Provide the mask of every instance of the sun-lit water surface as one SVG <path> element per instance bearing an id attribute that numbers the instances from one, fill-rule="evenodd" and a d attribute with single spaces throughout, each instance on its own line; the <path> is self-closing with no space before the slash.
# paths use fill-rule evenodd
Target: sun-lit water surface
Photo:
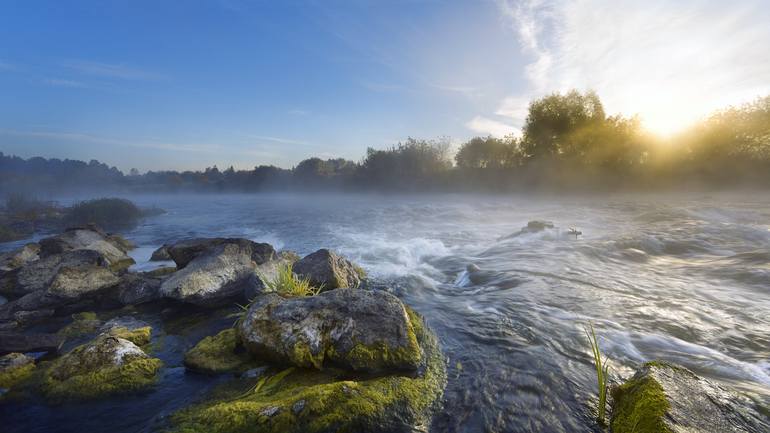
<path id="1" fill-rule="evenodd" d="M 638 363 L 655 358 L 674 361 L 766 405 L 770 405 L 770 197 L 757 195 L 582 198 L 536 199 L 496 196 L 383 196 L 195 195 L 128 197 L 144 206 L 156 205 L 168 210 L 125 235 L 140 246 L 133 253 L 139 269 L 157 266 L 146 262 L 152 251 L 163 243 L 196 236 L 241 236 L 305 254 L 322 247 L 335 248 L 363 266 L 378 286 L 387 287 L 424 316 L 439 337 L 448 361 L 449 380 L 442 410 L 434 419 L 432 431 L 465 432 L 570 432 L 595 430 L 591 408 L 596 388 L 592 359 L 582 326 L 594 322 L 602 349 L 611 362 L 612 378 L 627 377 Z M 85 428 L 114 432 L 152 431 L 172 410 L 202 396 L 215 380 L 185 373 L 179 360 L 192 341 L 168 337 L 163 354 L 167 366 L 157 390 L 147 395 L 111 399 L 105 402 L 51 407 L 39 403 L 0 408 L 5 431 L 81 431 Z M 534 219 L 552 220 L 559 229 L 504 239 Z M 577 239 L 565 233 L 573 225 L 584 233 Z M 470 276 L 464 271 L 471 262 L 482 269 Z"/>

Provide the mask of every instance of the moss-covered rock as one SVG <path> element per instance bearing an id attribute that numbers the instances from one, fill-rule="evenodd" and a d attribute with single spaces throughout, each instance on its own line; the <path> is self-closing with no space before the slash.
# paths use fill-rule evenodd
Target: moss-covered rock
<path id="1" fill-rule="evenodd" d="M 49 399 L 56 401 L 71 399 L 90 399 L 116 393 L 139 390 L 155 383 L 157 372 L 162 364 L 159 359 L 151 358 L 135 344 L 129 340 L 108 334 L 102 334 L 91 342 L 77 347 L 67 354 L 51 363 L 43 377 L 42 390 Z"/>
<path id="2" fill-rule="evenodd" d="M 770 425 L 765 418 L 754 409 L 752 402 L 744 397 L 734 394 L 707 380 L 699 377 L 684 367 L 660 361 L 648 362 L 628 381 L 612 390 L 613 406 L 610 424 L 613 433 L 658 433 L 681 432 L 722 433 L 738 433 L 770 431 Z"/>
<path id="3" fill-rule="evenodd" d="M 351 289 L 336 289 L 310 297 L 285 298 L 273 293 L 263 295 L 253 302 L 238 327 L 240 338 L 245 347 L 258 358 L 305 368 L 338 367 L 355 371 L 382 372 L 397 370 L 414 370 L 421 360 L 421 352 L 411 323 L 404 306 L 398 298 L 386 292 Z"/>
<path id="4" fill-rule="evenodd" d="M 338 288 L 357 288 L 361 282 L 363 270 L 359 267 L 343 257 L 328 249 L 321 249 L 296 262 L 293 266 L 293 271 L 301 278 L 308 278 L 313 286 L 321 288 L 321 290 L 330 290 Z"/>
<path id="5" fill-rule="evenodd" d="M 376 377 L 352 377 L 338 371 L 290 368 L 262 377 L 255 382 L 239 381 L 240 387 L 232 385 L 214 399 L 182 410 L 172 417 L 173 431 L 190 433 L 283 432 L 386 432 L 411 431 L 415 425 L 426 424 L 442 394 L 446 379 L 444 360 L 435 337 L 424 325 L 420 317 L 409 310 L 409 317 L 424 355 L 417 374 L 393 374 Z"/>
<path id="6" fill-rule="evenodd" d="M 229 328 L 213 336 L 208 336 L 203 339 L 185 354 L 184 363 L 187 368 L 194 371 L 214 374 L 230 372 L 242 372 L 254 366 L 255 362 L 251 356 L 243 349 L 239 347 L 235 329 Z"/>
<path id="7" fill-rule="evenodd" d="M 20 353 L 11 353 L 0 357 L 0 388 L 10 388 L 29 377 L 33 372 L 35 368 L 35 363 L 33 358 Z"/>

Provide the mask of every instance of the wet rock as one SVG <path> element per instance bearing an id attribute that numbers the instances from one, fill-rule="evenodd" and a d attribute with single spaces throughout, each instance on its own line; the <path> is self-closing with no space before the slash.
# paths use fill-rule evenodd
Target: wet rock
<path id="1" fill-rule="evenodd" d="M 40 245 L 36 243 L 30 243 L 18 249 L 8 252 L 0 254 L 0 274 L 6 273 L 15 270 L 28 263 L 39 259 Z"/>
<path id="2" fill-rule="evenodd" d="M 257 243 L 246 239 L 236 238 L 196 238 L 182 241 L 166 247 L 170 257 L 177 264 L 178 270 L 185 267 L 196 258 L 221 246 L 227 244 L 237 245 L 240 251 L 247 252 L 252 260 L 258 265 L 267 262 L 276 258 L 276 253 L 271 245 L 264 243 Z"/>
<path id="3" fill-rule="evenodd" d="M 99 251 L 106 260 L 108 266 L 114 271 L 119 271 L 124 270 L 136 262 L 126 254 L 125 244 L 122 242 L 110 237 L 100 229 L 92 225 L 83 227 L 77 227 L 68 229 L 62 234 L 44 239 L 39 242 L 41 247 L 39 255 L 43 258 L 58 255 L 68 251 L 87 250 Z"/>
<path id="4" fill-rule="evenodd" d="M 235 329 L 229 328 L 214 336 L 205 337 L 186 353 L 184 359 L 184 366 L 191 370 L 204 373 L 216 374 L 220 373 L 244 371 L 253 366 L 254 362 L 251 356 L 241 348 L 238 342 Z"/>
<path id="5" fill-rule="evenodd" d="M 25 334 L 10 332 L 0 332 L 0 354 L 6 354 L 14 352 L 24 353 L 35 352 L 48 352 L 57 353 L 64 341 L 64 337 L 56 334 Z"/>
<path id="6" fill-rule="evenodd" d="M 30 376 L 35 367 L 34 358 L 20 353 L 10 353 L 0 357 L 0 388 L 9 389 L 21 381 Z"/>
<path id="7" fill-rule="evenodd" d="M 444 361 L 435 337 L 416 314 L 406 309 L 424 358 L 418 370 L 412 374 L 388 374 L 379 376 L 353 377 L 348 373 L 341 373 L 337 370 L 323 370 L 278 367 L 262 375 L 250 392 L 243 393 L 243 387 L 255 383 L 253 379 L 244 379 L 244 385 L 176 413 L 171 418 L 173 432 L 204 432 L 233 433 L 245 431 L 284 433 L 357 432 L 407 432 L 422 431 L 429 421 L 441 398 L 446 381 Z"/>
<path id="8" fill-rule="evenodd" d="M 646 363 L 628 382 L 612 389 L 613 407 L 610 424 L 613 433 L 653 433 L 662 432 L 685 433 L 693 432 L 714 433 L 757 433 L 770 431 L 770 425 L 766 418 L 754 411 L 751 402 L 734 394 L 680 366 L 661 362 Z"/>
<path id="9" fill-rule="evenodd" d="M 99 328 L 99 332 L 102 333 L 108 332 L 115 328 L 124 328 L 131 331 L 143 328 L 151 327 L 148 323 L 142 320 L 136 318 L 132 316 L 120 316 L 111 319 L 106 322 Z"/>
<path id="10" fill-rule="evenodd" d="M 375 372 L 416 369 L 422 356 L 412 326 L 404 306 L 398 298 L 385 292 L 348 289 L 335 289 L 312 297 L 286 298 L 272 293 L 261 296 L 252 303 L 238 328 L 242 342 L 247 349 L 258 358 L 303 367 L 313 367 L 319 369 L 332 365 L 357 371 Z"/>
<path id="11" fill-rule="evenodd" d="M 52 363 L 46 372 L 43 381 L 43 392 L 50 399 L 57 401 L 76 399 L 92 399 L 111 394 L 138 390 L 155 384 L 157 372 L 161 366 L 161 361 L 150 357 L 138 346 L 127 339 L 108 334 L 101 334 L 89 343 L 79 346 Z"/>
<path id="12" fill-rule="evenodd" d="M 173 260 L 168 250 L 169 246 L 165 244 L 160 247 L 153 252 L 151 256 L 150 261 L 168 261 Z"/>
<path id="13" fill-rule="evenodd" d="M 239 243 L 224 243 L 213 247 L 198 255 L 184 267 L 170 276 L 161 284 L 160 293 L 164 297 L 202 306 L 218 306 L 235 297 L 242 297 L 246 291 L 254 291 L 253 287 L 259 284 L 255 269 L 257 264 L 253 259 L 254 250 L 251 245 Z M 172 255 L 175 248 L 171 247 Z"/>
<path id="14" fill-rule="evenodd" d="M 254 271 L 257 277 L 255 281 L 256 284 L 246 286 L 244 295 L 247 300 L 253 299 L 257 296 L 263 294 L 266 287 L 266 282 L 275 280 L 282 266 L 291 265 L 299 259 L 294 252 L 287 251 L 283 251 L 278 254 L 276 259 L 265 262 L 256 266 Z"/>
<path id="15" fill-rule="evenodd" d="M 95 312 L 82 312 L 72 315 L 73 321 L 63 328 L 59 330 L 58 334 L 70 337 L 75 337 L 96 332 L 97 330 L 102 324 L 101 320 L 99 320 Z"/>
<path id="16" fill-rule="evenodd" d="M 303 258 L 294 264 L 292 270 L 301 278 L 308 278 L 314 287 L 319 287 L 323 290 L 330 290 L 338 288 L 357 288 L 360 284 L 363 273 L 361 269 L 346 259 L 327 249 L 321 249 Z"/>
<path id="17" fill-rule="evenodd" d="M 538 233 L 547 230 L 555 229 L 555 225 L 551 221 L 539 220 L 528 221 L 527 226 L 523 227 L 520 231 L 501 238 L 498 240 L 503 240 L 515 238 L 521 235 L 527 234 Z"/>
<path id="18" fill-rule="evenodd" d="M 115 288 L 113 296 L 121 305 L 137 305 L 157 300 L 161 297 L 160 294 L 161 279 L 144 273 L 127 273 L 122 275 L 120 281 Z"/>

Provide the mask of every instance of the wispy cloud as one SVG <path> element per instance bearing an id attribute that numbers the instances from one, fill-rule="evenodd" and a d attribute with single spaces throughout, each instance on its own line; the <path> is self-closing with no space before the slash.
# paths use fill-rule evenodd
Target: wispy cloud
<path id="1" fill-rule="evenodd" d="M 508 124 L 481 116 L 477 116 L 466 123 L 466 127 L 473 131 L 482 135 L 491 135 L 497 137 L 502 137 L 508 135 L 519 133 L 519 129 Z"/>
<path id="2" fill-rule="evenodd" d="M 296 108 L 297 109 L 292 109 L 288 111 L 288 114 L 298 116 L 303 116 L 308 115 L 311 113 L 307 110 Z"/>
<path id="3" fill-rule="evenodd" d="M 659 131 L 673 131 L 720 107 L 745 101 L 770 92 L 770 51 L 764 49 L 770 37 L 770 11 L 762 0 L 751 0 L 740 2 L 716 2 L 705 0 L 668 1 L 654 0 L 644 2 L 629 0 L 608 1 L 602 0 L 527 0 L 521 1 L 499 0 L 500 9 L 516 30 L 522 50 L 531 60 L 526 69 L 528 91 L 502 102 L 498 114 L 509 114 L 512 121 L 518 122 L 528 99 L 552 91 L 561 91 L 571 88 L 596 90 L 610 112 L 639 113 L 646 124 Z"/>
<path id="4" fill-rule="evenodd" d="M 46 131 L 27 131 L 8 129 L 0 129 L 0 136 L 9 136 L 37 138 L 74 143 L 89 143 L 113 146 L 123 146 L 175 151 L 215 153 L 222 150 L 222 146 L 217 144 L 204 144 L 178 143 L 150 140 L 135 140 L 119 139 L 86 133 L 76 132 Z"/>
<path id="5" fill-rule="evenodd" d="M 482 96 L 482 92 L 479 88 L 472 86 L 454 86 L 450 85 L 430 84 L 429 86 L 436 89 L 446 92 L 455 93 L 463 96 L 469 99 L 473 99 Z"/>
<path id="6" fill-rule="evenodd" d="M 159 80 L 167 78 L 164 75 L 123 64 L 115 64 L 81 60 L 72 60 L 64 63 L 63 66 L 81 73 L 91 75 L 127 80 Z"/>
<path id="7" fill-rule="evenodd" d="M 58 87 L 75 88 L 84 88 L 89 87 L 85 83 L 78 81 L 66 79 L 52 78 L 46 78 L 41 81 L 46 84 L 52 86 Z"/>
<path id="8" fill-rule="evenodd" d="M 248 138 L 261 141 L 266 141 L 281 144 L 290 144 L 306 146 L 311 145 L 309 142 L 299 140 L 277 137 L 271 136 L 251 135 L 247 135 Z"/>
<path id="9" fill-rule="evenodd" d="M 14 64 L 0 60 L 0 70 L 12 70 L 16 69 L 16 66 Z"/>

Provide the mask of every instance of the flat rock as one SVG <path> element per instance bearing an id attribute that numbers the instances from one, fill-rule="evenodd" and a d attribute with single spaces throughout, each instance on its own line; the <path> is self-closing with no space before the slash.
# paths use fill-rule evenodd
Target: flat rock
<path id="1" fill-rule="evenodd" d="M 247 239 L 237 238 L 197 238 L 178 242 L 174 244 L 167 246 L 167 251 L 172 260 L 177 264 L 178 269 L 182 269 L 197 257 L 215 248 L 224 244 L 231 244 L 238 245 L 243 252 L 248 251 L 252 261 L 257 264 L 261 264 L 276 258 L 276 253 L 274 249 L 271 245 L 264 243 L 257 243 Z"/>
<path id="2" fill-rule="evenodd" d="M 416 369 L 421 359 L 421 352 L 416 340 L 413 328 L 404 306 L 398 298 L 386 292 L 349 289 L 336 289 L 310 297 L 285 298 L 273 293 L 260 296 L 252 303 L 238 328 L 241 340 L 246 349 L 260 359 L 289 364 L 301 367 L 313 367 L 319 369 L 332 366 L 358 371 L 375 372 Z"/>
<path id="3" fill-rule="evenodd" d="M 357 288 L 361 281 L 360 270 L 354 264 L 330 250 L 326 249 L 321 249 L 303 258 L 294 264 L 292 270 L 301 278 L 307 278 L 314 287 L 318 287 L 324 290 L 330 290 L 338 288 Z"/>
<path id="4" fill-rule="evenodd" d="M 770 431 L 768 420 L 753 409 L 753 404 L 747 399 L 734 394 L 680 366 L 661 362 L 652 362 L 644 365 L 629 381 L 612 390 L 613 406 L 611 425 L 612 433 L 655 433 L 665 431 L 675 433 L 757 433 Z"/>
<path id="5" fill-rule="evenodd" d="M 169 246 L 164 244 L 153 252 L 150 258 L 150 261 L 168 261 L 173 260 L 168 250 Z"/>
<path id="6" fill-rule="evenodd" d="M 37 352 L 50 352 L 57 353 L 64 341 L 64 337 L 56 334 L 25 334 L 9 332 L 0 332 L 0 354 L 4 354 L 16 352 L 22 353 Z"/>
<path id="7" fill-rule="evenodd" d="M 251 245 L 238 243 L 223 243 L 212 247 L 197 256 L 185 266 L 165 279 L 160 287 L 160 293 L 164 297 L 202 306 L 219 306 L 233 298 L 242 297 L 248 291 L 254 291 L 253 287 L 258 285 L 258 278 L 255 272 L 257 264 L 253 259 L 253 250 Z"/>
<path id="8" fill-rule="evenodd" d="M 79 296 L 84 292 L 95 291 L 117 284 L 119 280 L 108 267 L 108 262 L 102 253 L 97 250 L 71 250 L 58 254 L 44 257 L 39 260 L 29 263 L 18 270 L 14 287 L 14 294 L 20 296 L 45 289 L 50 293 L 55 293 L 69 298 Z"/>

